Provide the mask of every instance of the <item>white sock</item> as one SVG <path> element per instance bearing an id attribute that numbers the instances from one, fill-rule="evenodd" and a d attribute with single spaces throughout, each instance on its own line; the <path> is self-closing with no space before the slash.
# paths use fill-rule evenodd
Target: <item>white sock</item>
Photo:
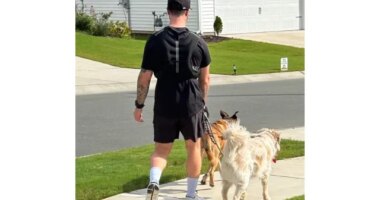
<path id="1" fill-rule="evenodd" d="M 154 182 L 158 184 L 159 184 L 160 176 L 161 178 L 162 170 L 158 167 L 152 167 L 150 170 L 150 183 Z"/>
<path id="2" fill-rule="evenodd" d="M 195 197 L 196 193 L 196 189 L 198 184 L 198 178 L 195 178 L 187 177 L 187 192 L 186 196 L 189 197 Z"/>

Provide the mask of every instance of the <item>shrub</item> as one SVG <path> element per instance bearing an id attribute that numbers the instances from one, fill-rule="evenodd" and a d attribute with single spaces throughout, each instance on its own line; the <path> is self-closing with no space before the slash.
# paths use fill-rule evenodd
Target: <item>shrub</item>
<path id="1" fill-rule="evenodd" d="M 112 15 L 112 12 L 108 12 L 110 13 L 100 13 L 101 18 L 96 18 L 96 21 L 93 27 L 92 26 L 91 34 L 97 36 L 107 36 L 109 35 L 110 23 L 111 22 L 108 22 L 109 17 Z"/>
<path id="2" fill-rule="evenodd" d="M 92 17 L 86 14 L 79 11 L 77 11 L 76 14 L 76 29 L 78 30 L 85 31 L 95 36 L 103 36 L 120 37 L 120 38 L 125 36 L 130 35 L 131 31 L 127 25 L 126 22 L 121 22 L 117 21 L 117 22 L 108 21 L 110 17 L 112 14 L 112 12 L 106 13 L 94 14 L 94 16 Z"/>
<path id="3" fill-rule="evenodd" d="M 214 28 L 214 30 L 217 36 L 220 36 L 218 35 L 222 32 L 223 28 L 223 24 L 221 18 L 218 16 L 216 16 L 213 26 Z"/>
<path id="4" fill-rule="evenodd" d="M 109 32 L 109 23 L 105 21 L 97 21 L 92 28 L 91 33 L 92 35 L 97 36 L 107 36 Z"/>
<path id="5" fill-rule="evenodd" d="M 113 12 L 112 11 L 108 13 L 100 13 L 101 17 L 101 20 L 107 21 L 112 14 Z"/>
<path id="6" fill-rule="evenodd" d="M 110 25 L 109 36 L 114 37 L 121 37 L 119 38 L 130 35 L 130 30 L 126 23 L 127 22 L 118 22 L 120 21 L 113 22 L 111 21 Z"/>
<path id="7" fill-rule="evenodd" d="M 79 12 L 77 12 L 76 15 L 76 29 L 82 31 L 90 32 L 94 23 L 94 19 L 85 13 Z"/>

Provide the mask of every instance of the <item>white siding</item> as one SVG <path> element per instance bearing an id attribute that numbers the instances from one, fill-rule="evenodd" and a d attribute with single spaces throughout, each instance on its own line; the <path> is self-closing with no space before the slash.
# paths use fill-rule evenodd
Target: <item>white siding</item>
<path id="1" fill-rule="evenodd" d="M 214 32 L 213 28 L 214 18 L 215 20 L 214 5 L 214 0 L 199 0 L 201 3 L 201 9 L 200 7 L 201 15 L 201 29 L 202 33 L 212 33 Z"/>
<path id="2" fill-rule="evenodd" d="M 200 31 L 203 33 L 213 33 L 213 24 L 216 16 L 220 16 L 223 22 L 223 30 L 221 34 L 228 34 L 271 31 L 295 30 L 304 29 L 304 0 L 192 0 L 190 14 L 187 26 L 192 31 Z M 131 22 L 130 26 L 133 32 L 154 32 L 152 11 L 156 11 L 157 15 L 166 12 L 167 0 L 130 0 L 130 10 Z M 104 13 L 113 12 L 109 20 L 128 22 L 128 10 L 119 4 L 119 0 L 84 0 L 84 12 L 89 13 L 92 4 L 96 13 Z M 167 26 L 169 22 L 168 16 L 162 17 L 163 22 L 163 26 Z M 76 0 L 79 9 L 81 8 L 81 4 L 80 0 Z M 157 30 L 161 29 L 159 26 L 154 29 Z M 261 14 L 259 11 L 261 8 Z"/>
<path id="3" fill-rule="evenodd" d="M 192 0 L 191 3 L 191 8 L 189 18 L 187 25 L 190 30 L 195 32 L 199 31 L 199 14 L 198 1 L 196 0 Z"/>
<path id="4" fill-rule="evenodd" d="M 223 22 L 223 29 L 222 34 L 248 33 L 251 32 L 280 31 L 289 30 L 299 30 L 300 22 L 300 18 L 297 18 L 300 14 L 299 0 L 236 0 L 232 1 L 224 0 L 217 0 L 215 4 L 215 15 L 220 16 Z"/>
<path id="5" fill-rule="evenodd" d="M 149 32 L 154 31 L 153 23 L 154 23 L 153 18 L 152 11 L 155 11 L 157 15 L 158 14 L 160 15 L 166 12 L 166 1 L 164 0 L 154 0 L 156 1 L 148 0 L 130 0 L 131 6 L 131 22 L 132 30 L 135 32 Z M 162 19 L 164 27 L 168 22 L 168 18 L 166 14 Z M 155 30 L 161 29 L 157 26 Z"/>
<path id="6" fill-rule="evenodd" d="M 127 22 L 128 24 L 128 15 L 127 10 L 121 5 L 117 5 L 119 4 L 119 0 L 84 0 L 84 11 L 88 14 L 90 14 L 90 10 L 91 6 L 93 6 L 95 11 L 95 13 L 99 14 L 100 13 L 106 13 L 113 12 L 113 13 L 110 18 L 110 20 Z M 77 4 L 79 8 L 81 8 L 81 4 L 80 0 L 76 0 L 76 4 Z"/>
<path id="7" fill-rule="evenodd" d="M 153 24 L 154 22 L 152 11 L 156 11 L 156 14 L 161 14 L 168 11 L 166 10 L 167 6 L 167 0 L 130 0 L 131 8 L 131 25 L 133 32 L 153 32 L 154 30 Z M 191 6 L 192 10 L 190 10 L 190 14 L 187 26 L 192 31 L 198 31 L 198 15 L 197 0 L 191 1 Z M 163 23 L 163 27 L 169 25 L 169 19 L 167 14 L 162 19 Z M 156 31 L 160 29 L 160 27 L 156 27 Z"/>
<path id="8" fill-rule="evenodd" d="M 131 22 L 130 26 L 133 32 L 154 32 L 153 22 L 153 18 L 152 11 L 156 11 L 156 14 L 163 14 L 166 10 L 167 4 L 167 0 L 130 0 L 130 10 Z M 84 11 L 89 14 L 90 12 L 91 4 L 94 8 L 96 13 L 107 13 L 112 11 L 113 13 L 110 18 L 110 20 L 119 21 L 124 21 L 128 23 L 128 12 L 122 5 L 118 5 L 120 0 L 84 0 L 85 7 Z M 191 0 L 191 9 L 189 19 L 187 24 L 188 28 L 192 31 L 199 31 L 198 18 L 198 4 L 197 0 Z M 169 25 L 169 19 L 167 15 L 162 18 L 163 22 L 163 26 Z M 81 8 L 81 4 L 80 0 L 76 0 L 76 3 L 80 9 Z M 156 31 L 162 28 L 158 27 L 154 29 L 157 30 Z"/>

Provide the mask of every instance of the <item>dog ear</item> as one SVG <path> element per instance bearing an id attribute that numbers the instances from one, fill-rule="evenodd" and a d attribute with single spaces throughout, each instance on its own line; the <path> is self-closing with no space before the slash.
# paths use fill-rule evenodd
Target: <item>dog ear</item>
<path id="1" fill-rule="evenodd" d="M 220 109 L 220 114 L 222 118 L 222 119 L 229 118 L 229 115 L 225 112 L 221 110 Z"/>
<path id="2" fill-rule="evenodd" d="M 275 130 L 273 130 L 273 135 L 277 142 L 280 142 L 280 133 Z"/>
<path id="3" fill-rule="evenodd" d="M 237 118 L 236 114 L 240 111 L 236 111 L 231 118 L 232 118 L 236 120 Z"/>

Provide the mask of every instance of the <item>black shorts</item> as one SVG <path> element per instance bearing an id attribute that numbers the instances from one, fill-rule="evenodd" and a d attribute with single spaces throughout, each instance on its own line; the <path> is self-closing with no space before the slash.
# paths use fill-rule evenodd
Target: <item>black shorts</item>
<path id="1" fill-rule="evenodd" d="M 153 124 L 154 126 L 154 141 L 161 143 L 170 143 L 174 142 L 174 140 L 179 138 L 179 132 L 181 132 L 185 140 L 191 139 L 195 142 L 197 138 L 203 137 L 204 130 L 203 123 L 202 125 L 203 119 L 203 109 L 201 111 L 194 115 L 190 117 L 186 118 L 168 118 L 154 114 Z"/>

